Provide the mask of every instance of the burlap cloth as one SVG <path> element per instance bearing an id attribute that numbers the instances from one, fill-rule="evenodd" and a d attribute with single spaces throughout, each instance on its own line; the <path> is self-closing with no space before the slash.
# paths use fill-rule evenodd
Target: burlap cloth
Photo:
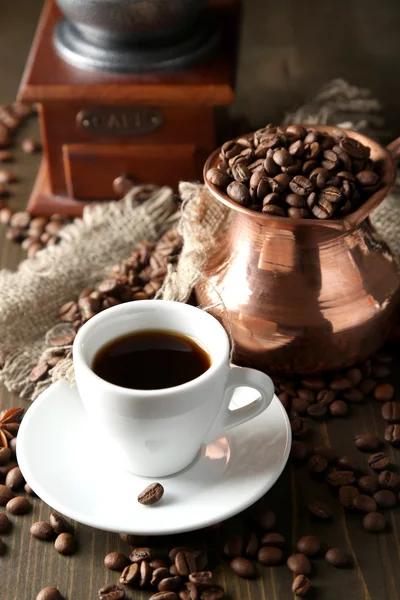
<path id="1" fill-rule="evenodd" d="M 154 241 L 175 224 L 184 239 L 181 257 L 177 265 L 170 268 L 158 297 L 183 301 L 188 298 L 194 286 L 202 277 L 202 269 L 208 249 L 225 230 L 229 222 L 229 210 L 215 201 L 200 184 L 182 183 L 180 187 L 181 209 L 177 214 L 172 189 L 147 186 L 136 187 L 121 202 L 112 202 L 85 208 L 84 216 L 62 230 L 60 244 L 44 249 L 34 258 L 25 262 L 18 272 L 0 271 L 0 350 L 7 353 L 5 365 L 0 374 L 0 380 L 9 390 L 33 399 L 53 381 L 63 378 L 73 381 L 73 370 L 70 358 L 60 361 L 45 380 L 35 384 L 29 381 L 30 371 L 47 353 L 50 339 L 71 326 L 58 323 L 58 310 L 63 303 L 77 297 L 82 288 L 94 286 L 106 277 L 113 265 L 129 255 L 134 246 L 142 239 Z M 335 80 L 323 88 L 311 102 L 285 117 L 284 123 L 336 124 L 359 130 L 379 139 L 383 132 L 383 122 L 378 101 L 371 97 L 370 92 L 352 86 L 341 80 Z M 374 213 L 371 219 L 379 232 L 396 252 L 400 252 L 400 195 L 392 194 Z"/>

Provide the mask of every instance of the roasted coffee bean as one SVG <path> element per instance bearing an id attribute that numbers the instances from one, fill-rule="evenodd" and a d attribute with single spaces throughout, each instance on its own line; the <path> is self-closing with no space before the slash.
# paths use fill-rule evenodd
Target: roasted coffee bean
<path id="1" fill-rule="evenodd" d="M 10 471 L 8 472 L 6 477 L 5 484 L 9 486 L 14 491 L 18 489 L 23 487 L 25 483 L 23 476 L 19 467 L 15 467 Z"/>
<path id="2" fill-rule="evenodd" d="M 167 579 L 170 577 L 170 573 L 167 567 L 159 567 L 159 568 L 155 568 L 152 573 L 151 584 L 151 586 L 156 587 L 157 587 L 160 582 L 165 579 Z M 154 568 L 150 562 L 149 565 L 153 568 Z"/>
<path id="3" fill-rule="evenodd" d="M 337 463 L 339 468 L 343 470 L 354 471 L 359 471 L 360 469 L 359 465 L 357 460 L 352 457 L 348 456 L 343 456 L 339 458 L 338 463 Z"/>
<path id="4" fill-rule="evenodd" d="M 113 584 L 102 587 L 98 592 L 99 600 L 121 600 L 125 598 L 125 589 L 123 586 L 116 584 Z"/>
<path id="5" fill-rule="evenodd" d="M 139 563 L 143 561 L 144 560 L 148 561 L 151 560 L 151 549 L 149 548 L 144 547 L 142 548 L 135 548 L 129 556 L 129 560 L 133 563 Z"/>
<path id="6" fill-rule="evenodd" d="M 308 575 L 311 571 L 311 566 L 310 562 L 308 558 L 305 554 L 300 553 L 294 554 L 290 556 L 287 560 L 287 565 L 290 570 L 294 573 L 298 575 Z"/>
<path id="7" fill-rule="evenodd" d="M 259 512 L 256 516 L 256 522 L 261 528 L 265 530 L 269 530 L 273 528 L 276 522 L 276 517 L 275 513 L 271 510 L 266 508 Z"/>
<path id="8" fill-rule="evenodd" d="M 182 585 L 183 581 L 181 576 L 177 575 L 175 576 L 170 576 L 161 580 L 158 585 L 158 591 L 162 592 L 163 591 L 174 591 L 176 590 Z"/>
<path id="9" fill-rule="evenodd" d="M 320 519 L 325 520 L 332 518 L 332 511 L 329 505 L 322 501 L 318 500 L 314 500 L 309 503 L 308 508 L 312 515 Z"/>
<path id="10" fill-rule="evenodd" d="M 327 412 L 327 406 L 319 402 L 312 404 L 307 408 L 307 414 L 313 418 L 316 419 L 322 419 L 326 416 Z"/>
<path id="11" fill-rule="evenodd" d="M 10 471 L 16 467 L 17 467 L 17 464 L 13 461 L 8 461 L 10 462 L 5 465 L 0 467 L 0 476 L 4 478 L 5 478 Z M 12 441 L 11 439 L 10 443 L 11 445 L 11 441 Z M 1 497 L 1 492 L 0 495 Z"/>
<path id="12" fill-rule="evenodd" d="M 2 466 L 6 465 L 9 461 L 11 457 L 12 453 L 10 448 L 8 447 L 0 447 L 0 466 Z"/>
<path id="13" fill-rule="evenodd" d="M 320 378 L 306 378 L 308 379 L 303 379 L 301 382 L 304 387 L 313 391 L 317 392 L 325 388 L 326 387 L 326 383 L 324 379 Z"/>
<path id="14" fill-rule="evenodd" d="M 142 589 L 147 588 L 151 585 L 150 584 L 152 576 L 153 569 L 152 569 L 147 561 L 143 560 L 140 564 L 140 586 Z"/>
<path id="15" fill-rule="evenodd" d="M 12 526 L 10 521 L 8 517 L 5 513 L 0 512 L 0 534 L 8 533 L 10 530 Z"/>
<path id="16" fill-rule="evenodd" d="M 41 589 L 37 595 L 35 600 L 64 600 L 64 598 L 61 593 L 56 587 L 48 586 L 46 587 Z"/>
<path id="17" fill-rule="evenodd" d="M 176 555 L 175 560 L 175 566 L 179 575 L 182 576 L 188 576 L 189 574 L 197 571 L 197 567 L 195 558 L 192 552 L 181 551 Z"/>
<path id="18" fill-rule="evenodd" d="M 227 186 L 227 193 L 230 198 L 239 204 L 243 206 L 248 206 L 250 199 L 249 192 L 245 184 L 234 181 Z"/>
<path id="19" fill-rule="evenodd" d="M 320 552 L 321 548 L 321 544 L 319 539 L 315 536 L 302 536 L 298 541 L 296 546 L 299 553 L 301 553 L 307 556 L 312 557 L 316 556 Z"/>
<path id="20" fill-rule="evenodd" d="M 355 500 L 359 494 L 359 492 L 357 488 L 353 486 L 342 486 L 339 490 L 339 498 L 341 503 L 344 508 L 349 509 L 353 509 Z"/>
<path id="21" fill-rule="evenodd" d="M 221 586 L 215 585 L 211 587 L 203 590 L 202 590 L 200 594 L 200 600 L 221 600 L 226 597 L 225 596 L 225 591 Z M 190 600 L 190 598 L 186 599 Z"/>
<path id="22" fill-rule="evenodd" d="M 304 153 L 304 142 L 300 139 L 298 139 L 298 140 L 294 142 L 289 146 L 288 150 L 291 155 L 295 157 L 301 157 Z"/>
<path id="23" fill-rule="evenodd" d="M 20 496 L 16 496 L 8 501 L 6 505 L 6 510 L 14 515 L 24 515 L 31 511 L 32 506 L 30 502 L 27 498 Z"/>
<path id="24" fill-rule="evenodd" d="M 154 571 L 160 568 L 168 568 L 167 565 L 167 564 L 164 560 L 160 559 L 153 559 L 149 561 L 149 565 L 154 569 Z"/>
<path id="25" fill-rule="evenodd" d="M 292 440 L 291 450 L 290 454 L 290 458 L 295 461 L 302 461 L 306 459 L 308 453 L 307 446 L 303 443 L 296 440 Z"/>
<path id="26" fill-rule="evenodd" d="M 383 488 L 388 489 L 395 490 L 400 488 L 400 474 L 385 470 L 380 473 L 378 479 L 379 483 Z"/>
<path id="27" fill-rule="evenodd" d="M 244 555 L 244 537 L 241 535 L 233 535 L 226 541 L 223 548 L 223 552 L 226 557 L 231 558 L 239 557 Z"/>
<path id="28" fill-rule="evenodd" d="M 377 385 L 377 383 L 375 380 L 366 378 L 360 384 L 360 389 L 365 395 L 369 395 L 373 392 Z"/>
<path id="29" fill-rule="evenodd" d="M 245 558 L 241 557 L 237 557 L 231 561 L 230 566 L 233 572 L 240 577 L 245 578 L 251 578 L 255 577 L 257 573 L 255 567 L 251 561 Z"/>
<path id="30" fill-rule="evenodd" d="M 343 397 L 350 402 L 355 403 L 360 403 L 364 401 L 364 395 L 359 388 L 352 388 L 343 392 Z"/>
<path id="31" fill-rule="evenodd" d="M 335 462 L 337 459 L 337 455 L 335 451 L 330 447 L 325 445 L 320 444 L 316 444 L 313 449 L 314 453 L 322 456 L 327 459 L 329 463 Z"/>
<path id="32" fill-rule="evenodd" d="M 362 379 L 362 373 L 360 369 L 354 367 L 349 369 L 346 372 L 346 377 L 352 384 L 353 387 L 358 386 Z"/>
<path id="33" fill-rule="evenodd" d="M 41 150 L 41 146 L 40 142 L 39 142 L 33 138 L 27 138 L 23 140 L 21 147 L 23 152 L 27 154 L 33 154 L 40 151 Z"/>
<path id="34" fill-rule="evenodd" d="M 400 424 L 390 424 L 385 430 L 384 436 L 385 440 L 395 446 L 399 446 L 400 444 Z M 1 491 L 0 493 L 0 499 L 1 497 Z"/>
<path id="35" fill-rule="evenodd" d="M 178 596 L 175 592 L 169 591 L 167 592 L 158 592 L 152 595 L 149 599 L 150 600 L 178 600 Z M 189 600 L 189 596 L 186 597 L 185 600 Z"/>
<path id="36" fill-rule="evenodd" d="M 324 198 L 319 198 L 317 204 L 313 205 L 312 211 L 313 215 L 318 219 L 325 220 L 323 219 L 328 219 L 332 217 L 334 213 L 334 207 L 329 201 Z"/>
<path id="37" fill-rule="evenodd" d="M 308 196 L 313 190 L 313 183 L 303 175 L 296 175 L 292 180 L 289 185 L 292 192 L 301 196 Z"/>
<path id="38" fill-rule="evenodd" d="M 152 505 L 160 501 L 163 496 L 164 492 L 163 486 L 159 483 L 153 483 L 147 487 L 139 494 L 138 498 L 138 502 L 144 505 Z"/>
<path id="39" fill-rule="evenodd" d="M 333 390 L 323 389 L 318 392 L 317 397 L 317 401 L 324 405 L 325 406 L 329 406 L 335 400 L 336 394 Z"/>
<path id="40" fill-rule="evenodd" d="M 245 549 L 244 551 L 246 556 L 250 557 L 254 557 L 257 555 L 258 551 L 260 545 L 257 537 L 254 533 L 250 533 L 246 541 Z"/>
<path id="41" fill-rule="evenodd" d="M 195 585 L 190 582 L 186 582 L 184 588 L 179 591 L 178 595 L 180 599 L 181 600 L 199 600 L 200 596 L 200 594 L 198 590 Z"/>
<path id="42" fill-rule="evenodd" d="M 395 393 L 394 387 L 390 384 L 388 383 L 385 383 L 377 385 L 374 391 L 374 396 L 378 401 L 385 402 L 391 401 L 394 397 Z"/>
<path id="43" fill-rule="evenodd" d="M 382 379 L 380 378 L 385 378 L 389 376 L 391 371 L 389 367 L 383 364 L 373 364 L 372 367 L 372 374 L 376 377 Z"/>
<path id="44" fill-rule="evenodd" d="M 54 531 L 49 522 L 43 521 L 39 521 L 34 523 L 33 523 L 30 529 L 30 532 L 32 536 L 38 539 L 47 541 L 54 539 Z"/>
<path id="45" fill-rule="evenodd" d="M 325 458 L 319 455 L 314 455 L 309 458 L 307 466 L 309 471 L 310 472 L 316 474 L 320 474 L 324 472 L 327 468 L 328 466 L 328 460 Z"/>
<path id="46" fill-rule="evenodd" d="M 174 564 L 170 566 L 169 571 L 170 575 L 174 576 L 178 576 L 178 574 L 175 564 Z"/>
<path id="47" fill-rule="evenodd" d="M 309 578 L 304 575 L 297 575 L 293 581 L 292 588 L 292 593 L 299 597 L 303 597 L 307 595 L 311 588 L 311 584 Z"/>
<path id="48" fill-rule="evenodd" d="M 77 546 L 76 540 L 71 533 L 62 533 L 57 536 L 54 545 L 54 547 L 57 552 L 63 555 L 69 555 L 73 554 L 76 550 Z"/>
<path id="49" fill-rule="evenodd" d="M 345 401 L 340 400 L 336 400 L 329 406 L 329 410 L 332 416 L 337 417 L 343 417 L 347 414 L 348 410 L 348 406 Z"/>
<path id="50" fill-rule="evenodd" d="M 342 471 L 333 471 L 326 476 L 327 483 L 333 487 L 340 487 L 343 485 L 353 485 L 355 481 L 355 477 L 353 471 L 344 470 Z"/>
<path id="51" fill-rule="evenodd" d="M 309 403 L 307 404 L 311 404 L 316 401 L 314 400 L 316 399 L 315 392 L 309 389 L 305 388 L 301 388 L 297 389 L 297 396 L 302 399 L 306 400 Z"/>
<path id="52" fill-rule="evenodd" d="M 235 181 L 242 183 L 248 182 L 251 176 L 251 172 L 244 163 L 238 163 L 232 166 L 232 175 Z"/>
<path id="53" fill-rule="evenodd" d="M 373 454 L 369 457 L 368 462 L 369 466 L 375 470 L 376 471 L 381 471 L 387 469 L 390 463 L 390 459 L 389 458 L 385 453 L 381 452 L 376 452 L 378 453 Z"/>
<path id="54" fill-rule="evenodd" d="M 120 577 L 119 582 L 124 585 L 128 585 L 135 586 L 139 584 L 140 576 L 140 566 L 137 562 L 129 565 L 124 568 Z"/>
<path id="55" fill-rule="evenodd" d="M 105 556 L 104 561 L 104 566 L 111 570 L 119 571 L 123 571 L 130 563 L 129 559 L 125 554 L 118 552 L 110 552 Z"/>
<path id="56" fill-rule="evenodd" d="M 375 434 L 369 433 L 360 434 L 355 436 L 355 444 L 357 448 L 362 451 L 370 452 L 374 452 L 380 448 L 381 444 L 379 437 Z"/>
<path id="57" fill-rule="evenodd" d="M 206 180 L 211 183 L 217 186 L 224 187 L 228 185 L 230 181 L 230 179 L 227 174 L 222 172 L 216 168 L 212 168 L 207 171 L 206 176 Z"/>
<path id="58" fill-rule="evenodd" d="M 64 517 L 56 512 L 51 512 L 49 519 L 50 524 L 55 532 L 59 534 L 64 533 L 72 533 L 72 527 Z"/>
<path id="59" fill-rule="evenodd" d="M 331 548 L 326 552 L 325 557 L 326 562 L 338 568 L 342 568 L 347 567 L 351 564 L 350 556 L 343 550 L 339 548 Z"/>
<path id="60" fill-rule="evenodd" d="M 46 374 L 48 373 L 49 367 L 47 363 L 43 362 L 41 362 L 33 368 L 29 376 L 29 381 L 32 383 L 36 383 L 41 380 L 45 378 Z"/>
<path id="61" fill-rule="evenodd" d="M 323 199 L 331 203 L 331 204 L 335 204 L 341 201 L 343 197 L 341 191 L 337 187 L 330 185 L 332 186 L 325 187 L 321 192 L 319 196 L 319 202 Z"/>
<path id="62" fill-rule="evenodd" d="M 389 423 L 393 424 L 400 423 L 400 405 L 395 402 L 385 402 L 382 407 L 381 412 L 383 418 Z"/>
<path id="63" fill-rule="evenodd" d="M 353 505 L 359 511 L 367 513 L 377 511 L 377 505 L 374 499 L 369 496 L 363 494 L 359 494 L 354 500 Z"/>
<path id="64" fill-rule="evenodd" d="M 386 526 L 386 522 L 384 517 L 381 513 L 377 512 L 370 512 L 364 516 L 362 523 L 365 530 L 372 533 L 376 533 L 380 532 L 384 530 Z"/>
<path id="65" fill-rule="evenodd" d="M 378 481 L 376 477 L 374 476 L 363 476 L 359 479 L 358 484 L 358 486 L 360 490 L 366 494 L 371 495 L 377 490 L 378 486 Z"/>
<path id="66" fill-rule="evenodd" d="M 278 548 L 282 548 L 285 546 L 286 542 L 285 538 L 280 534 L 278 533 L 273 532 L 269 532 L 269 533 L 264 534 L 262 538 L 261 539 L 261 545 L 264 546 L 273 546 Z"/>
<path id="67" fill-rule="evenodd" d="M 298 414 L 303 415 L 307 412 L 307 409 L 309 405 L 309 403 L 307 400 L 295 397 L 296 398 L 292 398 L 291 406 L 292 410 L 296 411 Z"/>
<path id="68" fill-rule="evenodd" d="M 395 506 L 397 502 L 397 499 L 395 493 L 389 490 L 385 489 L 386 490 L 380 490 L 376 492 L 373 496 L 373 498 L 376 502 L 379 508 L 391 508 Z"/>
<path id="69" fill-rule="evenodd" d="M 191 553 L 195 552 L 195 548 L 188 546 L 179 546 L 172 548 L 169 552 L 168 557 L 171 563 L 174 563 L 176 557 L 179 552 L 191 552 Z"/>
<path id="70" fill-rule="evenodd" d="M 200 589 L 210 587 L 213 583 L 213 575 L 211 571 L 202 571 L 198 572 L 189 574 L 189 581 L 195 585 Z"/>
<path id="71" fill-rule="evenodd" d="M 262 209 L 262 213 L 274 216 L 278 216 L 282 217 L 286 216 L 284 211 L 281 207 L 273 205 L 274 204 L 270 204 L 268 205 L 264 205 Z"/>
<path id="72" fill-rule="evenodd" d="M 306 206 L 306 203 L 305 198 L 297 194 L 291 193 L 285 197 L 285 201 L 289 206 L 298 208 L 302 208 Z"/>
<path id="73" fill-rule="evenodd" d="M 262 546 L 258 553 L 257 559 L 260 564 L 268 566 L 272 566 L 277 565 L 282 563 L 283 559 L 283 553 L 282 549 L 274 546 Z"/>
<path id="74" fill-rule="evenodd" d="M 286 166 L 290 164 L 292 164 L 293 160 L 292 156 L 288 150 L 284 148 L 282 148 L 275 150 L 275 151 L 272 158 L 277 165 L 282 166 Z"/>

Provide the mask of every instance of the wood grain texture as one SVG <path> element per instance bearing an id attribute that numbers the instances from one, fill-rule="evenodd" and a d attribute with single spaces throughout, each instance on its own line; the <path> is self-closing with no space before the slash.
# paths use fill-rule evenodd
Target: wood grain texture
<path id="1" fill-rule="evenodd" d="M 308 41 L 310 49 L 304 54 L 304 39 L 311 27 L 316 27 L 326 4 L 340 11 L 345 11 L 336 3 L 311 2 L 314 26 L 301 14 L 302 4 L 292 0 L 273 5 L 260 0 L 247 0 L 238 108 L 249 113 L 254 123 L 278 117 L 285 107 L 303 99 L 308 91 L 332 75 L 345 74 L 356 82 L 371 85 L 376 93 L 386 100 L 392 124 L 398 125 L 395 89 L 398 82 L 396 68 L 400 55 L 398 40 L 398 27 L 391 17 L 399 14 L 396 0 L 386 0 L 383 5 L 370 0 L 356 0 L 346 4 L 346 13 L 340 12 L 342 30 L 337 34 L 337 22 L 329 24 L 328 15 L 323 23 L 327 28 L 326 40 L 333 31 L 342 41 L 347 35 L 347 46 L 334 42 L 335 51 L 323 52 L 315 40 Z M 311 481 L 304 467 L 296 469 L 288 467 L 277 484 L 263 501 L 278 513 L 277 530 L 294 542 L 301 534 L 314 533 L 330 544 L 347 547 L 355 559 L 357 568 L 337 570 L 318 559 L 314 563 L 312 578 L 317 593 L 308 595 L 311 600 L 391 600 L 400 599 L 400 508 L 387 513 L 391 530 L 387 533 L 373 536 L 364 532 L 360 526 L 360 515 L 351 515 L 345 519 L 343 509 L 333 500 L 328 488 Z M 70 600 L 96 600 L 99 587 L 107 582 L 116 581 L 116 575 L 105 571 L 102 565 L 103 557 L 109 550 L 124 549 L 124 544 L 117 536 L 77 525 L 80 550 L 73 558 L 57 555 L 49 544 L 30 538 L 29 525 L 40 517 L 47 518 L 51 510 L 35 498 L 33 514 L 23 517 L 12 517 L 15 524 L 12 534 L 3 537 L 7 547 L 6 555 L 0 558 L 0 600 L 34 600 L 39 589 L 46 585 L 58 585 Z M 13 101 L 42 1 L 30 0 L 29 7 L 25 0 L 7 0 L 0 42 L 0 68 L 2 76 L 1 102 Z M 233 577 L 226 564 L 217 568 L 218 579 L 226 587 L 230 600 L 292 600 L 291 586 L 292 576 L 287 567 L 261 568 L 261 579 L 249 582 Z M 320 439 L 328 441 L 343 454 L 355 456 L 366 467 L 366 458 L 354 448 L 352 439 L 355 434 L 365 431 L 375 431 L 382 436 L 384 427 L 378 402 L 354 407 L 349 417 L 315 427 Z M 297 79 L 284 80 L 278 93 L 273 93 L 274 81 L 265 58 L 274 54 L 274 46 L 279 45 L 278 36 L 271 36 L 272 23 L 287 24 L 292 9 L 298 10 L 296 21 L 289 29 L 296 57 L 298 52 L 303 65 L 304 85 Z M 27 157 L 17 150 L 18 161 L 13 169 L 21 179 L 10 202 L 12 208 L 24 207 L 40 161 L 38 157 Z M 195 543 L 207 543 L 212 559 L 217 555 L 216 549 L 227 535 L 243 527 L 250 512 L 230 520 L 216 534 L 194 534 Z M 331 523 L 318 523 L 310 520 L 306 507 L 308 498 L 313 494 L 332 503 L 335 508 L 335 520 Z M 3 227 L 0 227 L 0 267 L 14 269 L 24 253 L 18 247 L 5 240 Z M 22 405 L 20 401 L 0 387 L 0 408 Z M 360 68 L 355 64 L 367 46 L 369 56 L 375 52 L 370 69 L 366 61 Z M 173 539 L 155 540 L 159 546 L 187 542 L 188 535 L 180 535 Z M 400 387 L 400 351 L 394 367 L 394 377 Z M 132 600 L 149 598 L 149 594 L 133 592 L 129 596 Z M 399 464 L 400 450 L 391 451 L 392 460 Z M 36 134 L 35 126 L 29 125 L 24 134 Z M 311 52 L 311 71 L 303 62 Z M 375 36 L 367 42 L 366 35 L 375 28 Z M 351 61 L 344 61 L 348 51 L 353 52 Z M 257 57 L 257 63 L 251 62 L 250 52 Z M 293 36 L 294 25 L 298 28 L 298 38 Z M 323 71 L 328 62 L 329 70 Z"/>

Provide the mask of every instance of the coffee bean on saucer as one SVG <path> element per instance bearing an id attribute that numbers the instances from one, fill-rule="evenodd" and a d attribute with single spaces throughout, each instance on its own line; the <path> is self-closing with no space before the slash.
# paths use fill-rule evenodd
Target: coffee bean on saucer
<path id="1" fill-rule="evenodd" d="M 140 566 L 138 562 L 133 564 L 129 565 L 124 568 L 120 577 L 119 582 L 124 585 L 129 585 L 134 586 L 139 583 L 140 577 Z"/>
<path id="2" fill-rule="evenodd" d="M 389 458 L 385 453 L 381 452 L 376 452 L 378 453 L 373 454 L 369 457 L 368 462 L 369 466 L 376 471 L 381 471 L 387 469 L 390 463 L 390 459 Z"/>
<path id="3" fill-rule="evenodd" d="M 6 508 L 7 511 L 14 515 L 25 515 L 31 510 L 32 506 L 30 502 L 27 498 L 21 496 L 17 496 L 8 501 Z"/>
<path id="4" fill-rule="evenodd" d="M 286 544 L 286 540 L 285 540 L 284 536 L 279 533 L 271 532 L 264 534 L 262 538 L 261 539 L 261 545 L 264 546 L 271 546 L 279 548 L 283 548 Z"/>
<path id="5" fill-rule="evenodd" d="M 329 406 L 329 410 L 332 416 L 337 417 L 343 417 L 347 414 L 348 410 L 348 406 L 347 403 L 342 400 L 336 400 Z"/>
<path id="6" fill-rule="evenodd" d="M 182 585 L 183 581 L 182 577 L 178 575 L 174 576 L 170 576 L 161 580 L 158 585 L 158 591 L 174 591 L 176 590 Z"/>
<path id="7" fill-rule="evenodd" d="M 176 555 L 175 560 L 175 566 L 179 575 L 182 576 L 188 576 L 189 574 L 197 571 L 197 567 L 195 558 L 193 552 L 187 552 L 181 551 Z"/>
<path id="8" fill-rule="evenodd" d="M 349 510 L 353 508 L 355 500 L 359 494 L 359 492 L 357 488 L 353 486 L 342 486 L 339 490 L 339 498 L 341 503 L 343 507 Z"/>
<path id="9" fill-rule="evenodd" d="M 164 492 L 163 486 L 159 483 L 153 483 L 144 489 L 138 496 L 138 502 L 144 505 L 152 505 L 160 501 L 163 496 Z"/>
<path id="10" fill-rule="evenodd" d="M 245 578 L 251 578 L 255 577 L 257 573 L 255 567 L 251 561 L 245 558 L 241 557 L 237 557 L 231 561 L 230 566 L 233 572 L 240 577 Z"/>
<path id="11" fill-rule="evenodd" d="M 64 517 L 56 512 L 51 512 L 49 519 L 50 524 L 55 532 L 59 534 L 64 533 L 72 533 L 72 527 Z"/>
<path id="12" fill-rule="evenodd" d="M 386 522 L 384 517 L 381 513 L 377 512 L 370 512 L 364 516 L 362 523 L 365 530 L 372 533 L 376 533 L 380 532 L 384 530 L 386 526 Z"/>
<path id="13" fill-rule="evenodd" d="M 307 465 L 308 469 L 310 473 L 319 474 L 323 473 L 327 468 L 328 466 L 328 460 L 325 458 L 319 455 L 314 455 L 309 458 Z"/>
<path id="14" fill-rule="evenodd" d="M 0 447 L 0 466 L 2 466 L 6 465 L 9 461 L 11 457 L 12 453 L 11 449 L 8 447 Z"/>
<path id="15" fill-rule="evenodd" d="M 345 551 L 339 548 L 331 548 L 326 552 L 325 557 L 326 562 L 338 568 L 343 568 L 349 566 L 351 562 L 350 558 Z"/>
<path id="16" fill-rule="evenodd" d="M 54 545 L 54 547 L 57 552 L 63 555 L 69 555 L 73 554 L 76 550 L 77 545 L 76 541 L 74 537 L 71 533 L 62 533 L 57 536 Z"/>
<path id="17" fill-rule="evenodd" d="M 123 571 L 125 567 L 131 563 L 128 558 L 125 554 L 118 552 L 110 552 L 105 556 L 104 561 L 104 566 L 110 570 Z"/>
<path id="18" fill-rule="evenodd" d="M 54 531 L 49 522 L 43 521 L 39 521 L 34 523 L 33 523 L 30 529 L 30 532 L 32 536 L 38 539 L 47 541 L 54 539 Z"/>
<path id="19" fill-rule="evenodd" d="M 377 510 L 377 505 L 374 499 L 367 495 L 363 494 L 359 494 L 354 500 L 353 504 L 354 508 L 360 511 L 365 513 L 374 512 Z"/>
<path id="20" fill-rule="evenodd" d="M 244 537 L 241 535 L 232 535 L 225 543 L 223 549 L 223 553 L 226 557 L 230 558 L 234 558 L 243 556 L 244 552 Z"/>
<path id="21" fill-rule="evenodd" d="M 400 424 L 392 424 L 387 427 L 386 427 L 384 435 L 385 440 L 395 446 L 399 446 L 400 444 Z"/>
<path id="22" fill-rule="evenodd" d="M 332 511 L 329 505 L 322 501 L 318 500 L 314 500 L 309 503 L 308 508 L 312 515 L 320 519 L 325 520 L 332 518 Z"/>
<path id="23" fill-rule="evenodd" d="M 382 407 L 381 412 L 383 418 L 391 424 L 400 423 L 400 404 L 393 402 L 385 402 Z"/>
<path id="24" fill-rule="evenodd" d="M 373 498 L 376 502 L 379 508 L 387 509 L 394 507 L 397 503 L 397 498 L 395 493 L 389 490 L 378 490 L 373 496 Z"/>
<path id="25" fill-rule="evenodd" d="M 395 394 L 395 390 L 393 386 L 388 383 L 385 383 L 377 385 L 374 391 L 374 397 L 379 401 L 384 402 L 391 401 L 393 398 Z"/>
<path id="26" fill-rule="evenodd" d="M 300 553 L 294 554 L 290 556 L 287 560 L 287 565 L 290 570 L 294 573 L 298 575 L 308 575 L 311 571 L 311 566 L 310 562 L 308 558 L 305 554 Z"/>
<path id="27" fill-rule="evenodd" d="M 0 505 L 1 505 L 5 506 L 13 497 L 14 499 L 14 494 L 10 487 L 5 485 L 0 484 Z"/>
<path id="28" fill-rule="evenodd" d="M 400 488 L 400 474 L 385 470 L 379 474 L 378 480 L 381 486 L 386 489 L 396 490 L 396 489 Z"/>
<path id="29" fill-rule="evenodd" d="M 19 467 L 15 467 L 10 471 L 8 472 L 6 477 L 5 484 L 9 486 L 14 491 L 18 489 L 23 487 L 25 483 L 23 476 Z"/>
<path id="30" fill-rule="evenodd" d="M 213 575 L 211 571 L 202 571 L 198 572 L 189 574 L 189 581 L 196 585 L 199 589 L 208 587 L 213 585 Z"/>
<path id="31" fill-rule="evenodd" d="M 56 587 L 48 586 L 39 591 L 39 592 L 36 597 L 36 600 L 64 600 L 64 598 L 61 593 Z"/>
<path id="32" fill-rule="evenodd" d="M 258 513 L 256 517 L 256 521 L 259 526 L 265 530 L 269 530 L 273 528 L 275 524 L 276 520 L 276 515 L 271 509 L 265 508 Z"/>
<path id="33" fill-rule="evenodd" d="M 308 577 L 304 575 L 297 575 L 293 581 L 292 588 L 292 593 L 299 597 L 303 597 L 307 595 L 311 587 L 310 581 Z"/>
<path id="34" fill-rule="evenodd" d="M 0 513 L 0 534 L 8 533 L 11 529 L 12 525 L 8 517 L 5 513 Z"/>
<path id="35" fill-rule="evenodd" d="M 123 586 L 116 584 L 112 584 L 103 587 L 99 590 L 98 594 L 99 600 L 121 600 L 125 598 L 125 589 Z"/>
<path id="36" fill-rule="evenodd" d="M 377 489 L 378 487 L 378 481 L 376 477 L 368 475 L 369 476 L 362 476 L 358 481 L 358 486 L 360 490 L 364 493 L 369 495 L 373 495 Z"/>
<path id="37" fill-rule="evenodd" d="M 370 433 L 364 433 L 355 436 L 355 444 L 358 449 L 365 452 L 374 452 L 378 450 L 381 445 L 380 439 L 376 434 Z"/>
<path id="38" fill-rule="evenodd" d="M 333 487 L 340 487 L 343 485 L 352 485 L 355 481 L 355 477 L 353 471 L 344 470 L 342 471 L 333 471 L 327 475 L 326 482 Z"/>
<path id="39" fill-rule="evenodd" d="M 262 546 L 259 551 L 257 558 L 258 562 L 263 565 L 270 566 L 281 564 L 283 560 L 283 553 L 282 549 L 277 547 L 271 546 Z"/>
<path id="40" fill-rule="evenodd" d="M 175 592 L 169 591 L 167 592 L 158 592 L 152 595 L 149 599 L 150 600 L 178 600 L 178 596 Z M 190 600 L 188 595 L 186 599 Z"/>
<path id="41" fill-rule="evenodd" d="M 151 549 L 146 547 L 142 547 L 144 548 L 135 548 L 129 556 L 129 560 L 133 563 L 139 563 L 144 560 L 149 561 L 151 558 Z"/>
<path id="42" fill-rule="evenodd" d="M 311 557 L 315 556 L 320 552 L 321 546 L 320 540 L 315 536 L 309 535 L 311 536 L 304 536 L 299 539 L 296 546 L 299 553 L 305 554 L 307 556 Z"/>
<path id="43" fill-rule="evenodd" d="M 358 462 L 355 458 L 348 456 L 344 456 L 340 457 L 337 464 L 339 468 L 345 471 L 359 471 L 360 469 Z"/>

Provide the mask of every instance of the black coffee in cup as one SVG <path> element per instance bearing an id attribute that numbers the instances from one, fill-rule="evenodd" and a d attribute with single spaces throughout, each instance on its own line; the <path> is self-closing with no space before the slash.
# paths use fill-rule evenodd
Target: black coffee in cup
<path id="1" fill-rule="evenodd" d="M 101 378 L 113 384 L 126 388 L 147 390 L 168 388 L 180 385 L 197 378 L 211 367 L 211 359 L 207 351 L 189 337 L 178 333 L 161 330 L 144 330 L 119 337 L 106 344 L 96 353 L 92 365 L 93 371 Z"/>

